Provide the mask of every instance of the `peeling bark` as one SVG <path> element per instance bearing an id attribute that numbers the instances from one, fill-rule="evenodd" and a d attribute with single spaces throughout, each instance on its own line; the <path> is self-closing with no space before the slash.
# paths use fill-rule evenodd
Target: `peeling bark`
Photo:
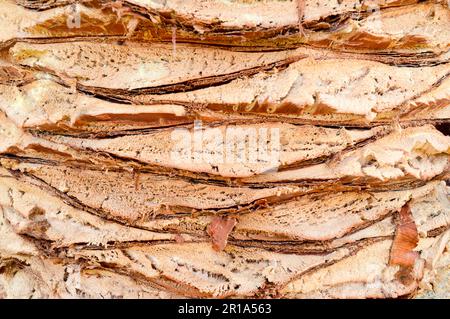
<path id="1" fill-rule="evenodd" d="M 139 0 L 0 0 L 0 251 L 0 298 L 349 298 L 448 297 L 450 221 L 450 61 L 450 10 L 443 1 L 389 0 L 375 1 L 186 0 L 149 1 Z"/>

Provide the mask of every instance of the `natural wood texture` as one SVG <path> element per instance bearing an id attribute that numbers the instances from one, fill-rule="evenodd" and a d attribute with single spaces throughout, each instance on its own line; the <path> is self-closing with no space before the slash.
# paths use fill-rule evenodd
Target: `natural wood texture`
<path id="1" fill-rule="evenodd" d="M 450 297 L 448 284 L 450 232 L 450 10 L 446 1 L 384 0 L 380 1 L 214 0 L 120 1 L 86 0 L 0 0 L 0 271 L 0 298 L 274 298 L 343 298 Z"/>

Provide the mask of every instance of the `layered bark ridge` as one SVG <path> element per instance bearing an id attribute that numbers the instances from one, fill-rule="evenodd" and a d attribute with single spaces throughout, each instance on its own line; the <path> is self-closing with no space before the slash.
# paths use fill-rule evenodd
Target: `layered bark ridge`
<path id="1" fill-rule="evenodd" d="M 384 55 L 355 54 L 308 48 L 285 51 L 244 53 L 182 44 L 176 46 L 164 44 L 145 45 L 134 42 L 118 43 L 107 41 L 101 43 L 78 41 L 67 43 L 30 43 L 20 42 L 3 51 L 4 63 L 0 67 L 0 82 L 2 86 L 2 108 L 9 116 L 21 121 L 27 116 L 24 106 L 36 114 L 35 123 L 20 123 L 27 125 L 55 126 L 63 129 L 95 131 L 94 120 L 100 121 L 111 131 L 115 122 L 124 129 L 180 125 L 200 119 L 211 122 L 234 121 L 280 120 L 297 124 L 369 126 L 374 123 L 382 124 L 396 120 L 407 123 L 418 121 L 448 122 L 450 112 L 448 91 L 450 70 L 447 54 L 440 59 L 389 58 Z M 48 113 L 57 108 L 51 118 L 43 119 L 41 113 Z M 332 66 L 339 64 L 338 70 Z M 139 105 L 132 108 L 128 104 Z"/>
<path id="2" fill-rule="evenodd" d="M 450 226 L 450 9 L 447 1 L 386 0 L 380 1 L 213 0 L 121 1 L 82 0 L 0 0 L 0 118 L 0 298 L 345 298 L 448 297 Z"/>
<path id="3" fill-rule="evenodd" d="M 132 37 L 144 41 L 170 41 L 174 38 L 181 42 L 216 44 L 254 49 L 259 49 L 279 47 L 290 48 L 305 44 L 351 51 L 408 52 L 418 52 L 431 51 L 437 54 L 448 49 L 450 35 L 447 26 L 450 19 L 450 14 L 447 1 L 426 1 L 422 4 L 415 0 L 371 1 L 367 3 L 352 0 L 336 1 L 286 1 L 282 0 L 256 1 L 239 0 L 223 2 L 198 0 L 185 2 L 180 0 L 166 1 L 105 1 L 101 0 L 83 1 L 24 1 L 2 0 L 3 22 L 6 31 L 0 40 L 4 43 L 10 43 L 20 38 L 33 39 L 54 39 L 71 37 L 90 36 Z M 298 9 L 303 2 L 304 8 Z"/>
<path id="4" fill-rule="evenodd" d="M 371 213 L 364 213 L 367 220 L 376 219 L 358 230 L 356 219 L 351 226 L 339 225 L 346 217 L 335 215 L 336 209 L 332 207 L 322 216 L 312 216 L 300 222 L 295 215 L 290 221 L 297 223 L 287 230 L 296 236 L 286 240 L 286 234 L 274 235 L 271 240 L 237 240 L 234 236 L 244 236 L 251 228 L 255 232 L 274 223 L 273 220 L 266 220 L 265 225 L 257 222 L 252 226 L 254 211 L 245 215 L 243 221 L 244 227 L 233 229 L 231 241 L 223 251 L 214 251 L 207 239 L 184 234 L 181 225 L 188 229 L 199 227 L 200 219 L 171 221 L 183 239 L 183 244 L 166 239 L 169 235 L 156 235 L 142 228 L 133 233 L 128 228 L 113 222 L 106 226 L 105 221 L 63 202 L 58 196 L 50 195 L 36 187 L 34 192 L 40 192 L 44 198 L 35 197 L 29 185 L 7 175 L 8 198 L 2 202 L 4 238 L 18 237 L 2 247 L 2 257 L 6 267 L 19 267 L 20 271 L 15 273 L 14 278 L 6 271 L 3 275 L 6 286 L 23 284 L 20 278 L 30 276 L 28 272 L 37 273 L 36 278 L 48 276 L 47 267 L 56 273 L 53 280 L 32 281 L 37 287 L 35 294 L 56 293 L 52 286 L 58 283 L 57 274 L 77 272 L 79 280 L 88 285 L 89 273 L 98 274 L 97 281 L 105 281 L 105 285 L 118 281 L 134 281 L 125 296 L 139 293 L 178 295 L 214 297 L 263 295 L 280 296 L 299 296 L 356 297 L 393 297 L 412 293 L 417 287 L 420 280 L 430 266 L 425 263 L 425 258 L 417 258 L 411 271 L 411 280 L 405 281 L 398 266 L 389 264 L 389 256 L 395 229 L 395 207 L 401 207 L 403 201 L 409 199 L 413 221 L 418 224 L 420 252 L 425 255 L 435 253 L 435 247 L 447 233 L 433 233 L 438 229 L 445 229 L 449 222 L 448 190 L 443 183 L 432 183 L 423 188 L 402 192 L 404 198 L 395 205 L 389 206 L 392 202 L 388 198 L 398 198 L 392 193 L 371 194 L 378 197 Z M 330 224 L 346 227 L 355 226 L 356 230 L 343 230 L 344 235 L 328 234 L 339 238 L 325 242 L 321 229 L 331 230 Z M 80 296 L 109 291 L 84 291 L 87 287 L 76 293 Z M 49 266 L 40 265 L 34 256 L 41 254 L 47 256 L 43 262 Z M 326 194 L 336 201 L 339 196 L 343 198 L 350 194 Z M 145 227 L 159 228 L 158 221 L 153 221 Z M 26 294 L 26 286 L 14 291 Z M 273 209 L 269 209 L 261 214 L 276 214 Z M 308 241 L 302 240 L 306 232 L 310 232 Z M 51 202 L 44 200 L 45 196 L 54 196 Z M 275 225 L 284 225 L 283 221 L 277 218 Z M 89 242 L 91 238 L 103 240 L 104 242 Z M 374 269 L 363 266 L 369 261 Z M 318 239 L 313 251 L 313 238 Z M 323 213 L 326 208 L 316 207 Z M 75 235 L 71 228 L 79 230 Z M 28 264 L 24 269 L 21 262 Z M 285 222 L 290 217 L 283 216 Z"/>

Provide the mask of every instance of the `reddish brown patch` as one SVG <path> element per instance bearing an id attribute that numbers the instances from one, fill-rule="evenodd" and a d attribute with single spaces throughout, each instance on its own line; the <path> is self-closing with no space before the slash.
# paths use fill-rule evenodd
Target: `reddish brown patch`
<path id="1" fill-rule="evenodd" d="M 185 241 L 182 235 L 180 234 L 176 234 L 174 238 L 176 243 L 179 244 L 181 244 L 185 242 Z"/>
<path id="2" fill-rule="evenodd" d="M 399 47 L 402 48 L 408 49 L 418 47 L 422 47 L 427 45 L 427 39 L 421 36 L 413 35 L 408 35 L 403 37 L 402 37 L 400 41 L 399 42 Z"/>
<path id="3" fill-rule="evenodd" d="M 21 70 L 11 66 L 2 66 L 4 67 L 0 67 L 0 84 L 17 84 L 15 85 L 24 84 L 30 82 L 35 79 L 31 72 L 25 70 Z"/>
<path id="4" fill-rule="evenodd" d="M 237 222 L 236 219 L 227 217 L 214 217 L 210 224 L 207 228 L 207 233 L 212 239 L 213 248 L 218 251 L 222 251 L 226 246 L 228 237 Z"/>
<path id="5" fill-rule="evenodd" d="M 307 110 L 314 115 L 320 115 L 331 114 L 336 113 L 336 110 L 333 108 L 324 103 L 320 102 L 313 106 L 312 106 L 310 110 Z"/>
<path id="6" fill-rule="evenodd" d="M 370 33 L 360 31 L 362 32 L 356 32 L 349 37 L 344 43 L 343 46 L 346 47 L 357 49 L 359 48 L 364 49 L 381 50 L 385 50 L 389 49 L 392 44 L 393 40 L 389 37 L 381 36 L 374 35 Z"/>
<path id="7" fill-rule="evenodd" d="M 48 154 L 52 154 L 58 156 L 60 156 L 64 158 L 68 158 L 73 157 L 69 154 L 65 153 L 43 146 L 39 144 L 30 144 L 24 149 L 29 149 L 35 151 L 39 153 Z"/>
<path id="8" fill-rule="evenodd" d="M 409 268 L 413 267 L 419 255 L 418 252 L 412 251 L 417 245 L 419 240 L 417 228 L 414 221 L 408 203 L 400 210 L 398 221 L 397 219 L 397 227 L 393 243 L 390 254 L 390 265 L 398 265 L 405 268 Z"/>
<path id="9" fill-rule="evenodd" d="M 128 125 L 137 124 L 160 123 L 174 123 L 182 121 L 186 121 L 189 119 L 187 117 L 177 116 L 171 113 L 116 113 L 102 113 L 104 114 L 92 115 L 81 115 L 75 123 L 75 126 L 80 126 L 91 123 L 100 122 L 112 122 L 116 124 L 130 124 Z"/>
<path id="10" fill-rule="evenodd" d="M 140 172 L 138 171 L 133 171 L 134 180 L 134 184 L 135 190 L 139 190 L 140 180 Z"/>

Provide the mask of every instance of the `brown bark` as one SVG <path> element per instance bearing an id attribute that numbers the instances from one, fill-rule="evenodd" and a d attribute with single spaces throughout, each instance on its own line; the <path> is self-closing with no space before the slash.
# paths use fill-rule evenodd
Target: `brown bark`
<path id="1" fill-rule="evenodd" d="M 450 225 L 450 77 L 450 10 L 444 1 L 370 1 L 371 5 L 352 0 L 326 1 L 206 1 L 192 0 L 144 1 L 0 0 L 0 182 L 0 298 L 268 298 L 347 298 L 448 297 Z"/>

